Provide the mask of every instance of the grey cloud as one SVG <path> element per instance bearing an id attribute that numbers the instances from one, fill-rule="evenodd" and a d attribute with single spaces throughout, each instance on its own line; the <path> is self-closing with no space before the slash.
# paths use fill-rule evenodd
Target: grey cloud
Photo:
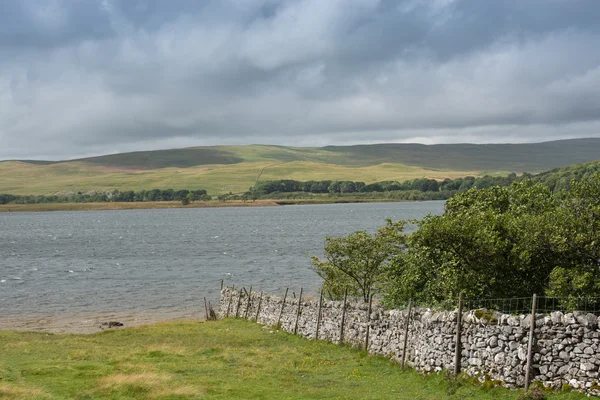
<path id="1" fill-rule="evenodd" d="M 475 0 L 301 0 L 223 0 L 219 1 L 101 0 L 24 0 L 20 2 L 0 1 L 0 159 L 40 156 L 53 158 L 183 145 L 258 143 L 317 145 L 390 141 L 455 142 L 533 141 L 578 136 L 600 136 L 600 53 L 595 49 L 600 41 L 600 4 L 590 0 L 545 0 L 486 2 Z"/>

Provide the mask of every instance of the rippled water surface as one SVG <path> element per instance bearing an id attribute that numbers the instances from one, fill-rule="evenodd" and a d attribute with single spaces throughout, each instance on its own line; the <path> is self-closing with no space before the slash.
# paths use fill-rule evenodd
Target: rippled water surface
<path id="1" fill-rule="evenodd" d="M 320 280 L 311 269 L 310 255 L 322 255 L 325 236 L 344 236 L 353 231 L 362 229 L 372 232 L 385 223 L 385 219 L 419 219 L 429 213 L 441 214 L 444 202 L 426 202 L 345 204 L 266 207 L 213 208 L 29 213 L 0 213 L 0 329 L 15 328 L 76 331 L 95 326 L 102 320 L 119 318 L 133 324 L 173 318 L 196 318 L 203 314 L 203 296 L 213 302 L 217 300 L 220 281 L 270 292 L 280 292 L 286 288 L 316 292 Z"/>

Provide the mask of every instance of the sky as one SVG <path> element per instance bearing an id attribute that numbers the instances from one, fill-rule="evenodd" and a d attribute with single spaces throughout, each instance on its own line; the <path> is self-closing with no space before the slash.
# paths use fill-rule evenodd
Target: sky
<path id="1" fill-rule="evenodd" d="M 585 0 L 131 0 L 0 0 L 0 159 L 63 159 L 120 152 L 221 144 L 264 144 L 315 146 L 389 142 L 444 143 L 517 143 L 600 136 L 600 0 Z"/>

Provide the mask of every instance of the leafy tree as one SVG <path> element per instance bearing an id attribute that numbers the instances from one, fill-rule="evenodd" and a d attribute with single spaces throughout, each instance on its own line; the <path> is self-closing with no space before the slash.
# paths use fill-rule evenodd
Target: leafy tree
<path id="1" fill-rule="evenodd" d="M 323 288 L 332 299 L 338 299 L 343 296 L 345 289 L 353 296 L 360 297 L 366 302 L 382 283 L 386 268 L 390 260 L 401 253 L 405 237 L 402 233 L 404 226 L 404 221 L 394 222 L 388 220 L 386 225 L 381 228 L 373 235 L 363 231 L 354 232 L 346 237 L 338 238 L 327 237 L 325 247 L 325 260 L 313 256 L 313 269 L 324 279 Z"/>
<path id="2" fill-rule="evenodd" d="M 455 298 L 461 291 L 471 298 L 497 298 L 529 296 L 534 293 L 567 298 L 563 305 L 574 308 L 573 298 L 579 296 L 600 296 L 600 174 L 584 181 L 571 183 L 571 190 L 554 195 L 548 187 L 528 180 L 513 183 L 509 188 L 492 187 L 485 189 L 473 189 L 458 194 L 447 201 L 445 213 L 440 216 L 429 216 L 421 221 L 415 221 L 419 229 L 408 237 L 404 256 L 394 258 L 390 264 L 385 286 L 385 300 L 389 306 L 403 304 L 411 297 L 425 303 L 438 303 Z"/>

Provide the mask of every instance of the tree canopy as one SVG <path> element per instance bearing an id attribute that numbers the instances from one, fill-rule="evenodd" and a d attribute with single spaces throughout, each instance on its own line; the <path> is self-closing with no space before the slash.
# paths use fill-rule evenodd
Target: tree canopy
<path id="1" fill-rule="evenodd" d="M 437 216 L 430 215 L 419 221 L 412 221 L 419 229 L 408 236 L 396 230 L 393 235 L 368 235 L 358 232 L 341 239 L 327 239 L 326 250 L 328 262 L 321 272 L 326 286 L 339 296 L 338 284 L 348 285 L 346 274 L 349 265 L 356 269 L 352 274 L 359 275 L 377 264 L 376 288 L 386 303 L 391 306 L 404 305 L 410 297 L 421 303 L 436 304 L 455 298 L 462 292 L 469 298 L 505 298 L 530 296 L 534 293 L 564 298 L 565 303 L 578 296 L 600 297 L 600 173 L 586 179 L 569 183 L 569 189 L 554 193 L 548 186 L 528 180 L 515 182 L 510 186 L 468 190 L 457 194 L 447 202 L 444 214 Z M 385 262 L 380 262 L 381 249 L 385 249 Z M 336 282 L 339 273 L 344 274 L 342 279 Z M 387 229 L 395 224 L 388 221 Z M 397 226 L 403 227 L 405 222 L 399 222 Z"/>

